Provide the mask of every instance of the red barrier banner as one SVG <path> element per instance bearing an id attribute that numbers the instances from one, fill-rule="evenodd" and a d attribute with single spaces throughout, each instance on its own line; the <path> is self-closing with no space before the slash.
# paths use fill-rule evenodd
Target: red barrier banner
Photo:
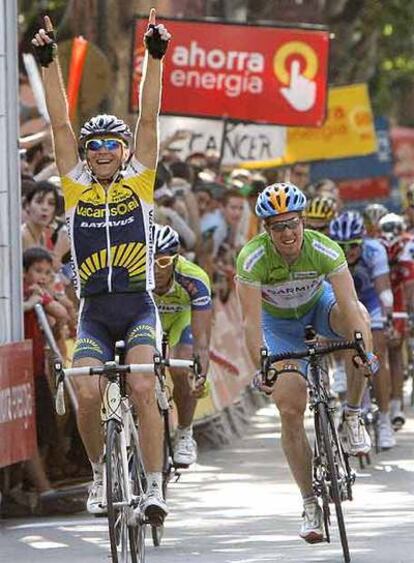
<path id="1" fill-rule="evenodd" d="M 394 159 L 394 175 L 411 182 L 414 178 L 414 128 L 400 127 L 391 127 L 390 134 L 392 144 Z"/>
<path id="2" fill-rule="evenodd" d="M 165 58 L 165 69 L 163 83 L 162 113 L 178 115 L 209 117 L 224 117 L 235 120 L 294 126 L 320 126 L 324 122 L 326 113 L 329 35 L 327 31 L 232 24 L 161 19 L 173 36 Z M 138 92 L 144 57 L 143 37 L 147 24 L 147 19 L 138 19 L 136 23 L 133 56 L 130 103 L 131 111 L 137 112 L 139 107 Z"/>
<path id="3" fill-rule="evenodd" d="M 348 180 L 337 182 L 340 192 L 340 196 L 344 201 L 357 200 L 364 200 L 390 197 L 390 177 L 375 177 L 373 178 Z"/>
<path id="4" fill-rule="evenodd" d="M 31 341 L 0 345 L 0 468 L 29 459 L 33 456 L 36 446 L 35 401 L 32 361 L 32 348 Z"/>

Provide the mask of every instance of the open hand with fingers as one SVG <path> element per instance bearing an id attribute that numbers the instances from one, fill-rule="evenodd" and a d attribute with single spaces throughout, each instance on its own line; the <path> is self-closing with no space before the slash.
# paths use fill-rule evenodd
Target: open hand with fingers
<path id="1" fill-rule="evenodd" d="M 153 59 L 162 59 L 166 53 L 171 36 L 171 35 L 163 24 L 156 24 L 156 11 L 153 7 L 150 12 L 148 23 L 148 28 L 144 36 L 144 42 L 147 50 Z"/>
<path id="2" fill-rule="evenodd" d="M 48 15 L 44 17 L 45 28 L 40 28 L 32 40 L 33 51 L 40 65 L 47 68 L 54 59 L 56 54 L 56 49 L 55 34 L 53 29 L 53 25 Z"/>

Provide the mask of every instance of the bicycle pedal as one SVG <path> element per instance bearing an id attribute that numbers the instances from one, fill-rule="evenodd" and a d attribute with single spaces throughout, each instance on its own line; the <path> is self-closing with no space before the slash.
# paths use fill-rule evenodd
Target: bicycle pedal
<path id="1" fill-rule="evenodd" d="M 188 469 L 190 466 L 190 464 L 174 463 L 174 468 L 177 469 Z"/>

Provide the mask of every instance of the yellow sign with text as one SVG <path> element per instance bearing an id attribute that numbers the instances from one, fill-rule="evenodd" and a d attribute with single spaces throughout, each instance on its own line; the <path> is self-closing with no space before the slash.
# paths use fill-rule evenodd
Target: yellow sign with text
<path id="1" fill-rule="evenodd" d="M 368 91 L 366 84 L 357 84 L 333 88 L 329 89 L 328 104 L 328 117 L 322 127 L 292 127 L 288 128 L 285 152 L 283 157 L 268 161 L 244 162 L 243 167 L 251 168 L 276 167 L 300 162 L 361 156 L 377 152 L 377 143 L 374 122 Z"/>

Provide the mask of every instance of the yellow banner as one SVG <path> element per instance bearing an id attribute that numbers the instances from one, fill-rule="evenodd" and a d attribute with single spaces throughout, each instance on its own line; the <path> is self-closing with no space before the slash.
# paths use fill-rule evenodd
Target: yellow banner
<path id="1" fill-rule="evenodd" d="M 361 156 L 377 152 L 377 143 L 373 118 L 368 91 L 366 83 L 333 88 L 329 89 L 328 104 L 328 116 L 323 126 L 318 128 L 302 127 L 288 128 L 285 153 L 283 157 L 267 161 L 252 161 L 243 163 L 243 167 L 252 168 L 275 167 L 300 162 Z"/>

